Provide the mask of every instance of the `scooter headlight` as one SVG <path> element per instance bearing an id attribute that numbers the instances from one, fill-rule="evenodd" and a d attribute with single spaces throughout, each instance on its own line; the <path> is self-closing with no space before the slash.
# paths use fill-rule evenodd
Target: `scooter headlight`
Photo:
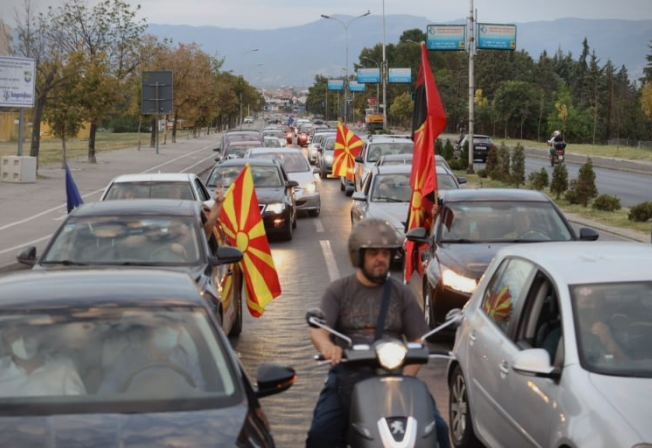
<path id="1" fill-rule="evenodd" d="M 407 347 L 402 343 L 396 341 L 380 342 L 376 347 L 376 355 L 381 366 L 388 370 L 393 370 L 401 366 L 405 359 L 407 352 Z"/>

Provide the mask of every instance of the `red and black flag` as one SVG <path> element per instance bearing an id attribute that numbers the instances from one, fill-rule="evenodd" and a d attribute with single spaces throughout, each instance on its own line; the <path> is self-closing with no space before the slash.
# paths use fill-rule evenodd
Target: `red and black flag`
<path id="1" fill-rule="evenodd" d="M 414 144 L 414 154 L 410 182 L 412 193 L 406 226 L 406 231 L 419 227 L 423 227 L 430 230 L 433 223 L 433 207 L 437 194 L 437 185 L 434 142 L 446 125 L 446 116 L 428 59 L 428 53 L 425 42 L 421 42 L 421 63 L 417 79 L 414 105 L 412 129 L 412 136 Z M 415 267 L 423 275 L 419 254 L 424 249 L 411 242 L 406 240 L 405 251 L 405 266 L 404 279 L 408 282 Z"/>

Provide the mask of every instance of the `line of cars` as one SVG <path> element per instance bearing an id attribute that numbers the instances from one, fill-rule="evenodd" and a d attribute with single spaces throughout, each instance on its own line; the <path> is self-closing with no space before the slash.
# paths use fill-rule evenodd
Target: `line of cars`
<path id="1" fill-rule="evenodd" d="M 0 437 L 2 446 L 42 446 L 55 440 L 74 445 L 94 446 L 108 443 L 117 446 L 139 444 L 274 447 L 274 440 L 258 399 L 287 390 L 296 379 L 294 368 L 279 364 L 265 363 L 258 366 L 255 384 L 250 380 L 226 336 L 237 337 L 243 329 L 244 276 L 240 267 L 243 252 L 226 244 L 221 227 L 206 228 L 207 212 L 213 204 L 212 192 L 195 174 L 177 173 L 120 175 L 109 183 L 98 202 L 82 204 L 65 218 L 40 255 L 33 246 L 22 249 L 16 258 L 33 269 L 0 278 L 0 424 L 4 429 Z M 280 164 L 271 160 L 250 159 L 278 171 Z M 298 186 L 296 181 L 285 179 L 286 189 Z M 224 163 L 242 160 L 227 157 Z"/>

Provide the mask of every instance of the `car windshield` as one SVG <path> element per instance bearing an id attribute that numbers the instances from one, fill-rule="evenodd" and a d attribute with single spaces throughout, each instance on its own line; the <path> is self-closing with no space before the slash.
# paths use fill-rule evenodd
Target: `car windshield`
<path id="1" fill-rule="evenodd" d="M 438 218 L 438 238 L 442 243 L 451 242 L 506 242 L 567 241 L 574 239 L 570 229 L 563 220 L 560 214 L 550 202 L 518 202 L 470 201 L 450 203 L 442 212 Z"/>
<path id="2" fill-rule="evenodd" d="M 202 307 L 168 305 L 158 308 L 124 307 L 113 305 L 36 309 L 0 314 L 0 333 L 3 344 L 0 359 L 0 412 L 6 412 L 11 405 L 15 414 L 39 406 L 55 407 L 55 412 L 65 413 L 65 405 L 76 405 L 76 412 L 109 412 L 107 407 L 119 412 L 148 412 L 141 406 L 174 409 L 174 404 L 182 400 L 192 407 L 192 400 L 211 400 L 217 408 L 222 403 L 231 402 L 241 394 L 227 352 L 215 332 L 208 315 Z M 102 292 L 94 291 L 94 297 L 101 296 Z"/>
<path id="3" fill-rule="evenodd" d="M 274 152 L 254 153 L 250 156 L 253 158 L 261 158 L 275 160 L 279 161 L 282 165 L 287 173 L 294 173 L 311 171 L 310 165 L 303 154 L 297 151 L 298 152 Z"/>
<path id="4" fill-rule="evenodd" d="M 379 175 L 375 178 L 372 186 L 371 199 L 372 202 L 409 202 L 411 197 L 411 189 L 409 183 L 409 173 L 403 174 Z"/>
<path id="5" fill-rule="evenodd" d="M 599 374 L 635 377 L 652 377 L 652 306 L 652 282 L 633 282 L 629 283 L 607 283 L 574 285 L 569 288 L 573 307 L 575 330 L 580 361 L 585 369 Z"/>
<path id="6" fill-rule="evenodd" d="M 199 263 L 202 255 L 200 234 L 201 230 L 191 217 L 145 216 L 119 215 L 114 216 L 70 217 L 54 238 L 52 243 L 43 255 L 43 264 L 86 265 L 144 265 L 148 266 L 169 265 L 193 265 Z"/>
<path id="7" fill-rule="evenodd" d="M 171 199 L 194 200 L 193 189 L 188 181 L 141 181 L 139 182 L 136 181 L 132 182 L 115 182 L 110 185 L 104 200 L 129 199 L 147 199 L 151 198 L 158 199 Z"/>
<path id="8" fill-rule="evenodd" d="M 256 142 L 249 144 L 232 144 L 227 147 L 224 154 L 224 159 L 243 158 L 246 152 L 251 148 L 256 147 L 261 147 L 261 143 Z"/>
<path id="9" fill-rule="evenodd" d="M 405 143 L 401 142 L 374 143 L 370 146 L 367 155 L 367 162 L 377 162 L 380 157 L 384 155 L 397 154 L 413 154 L 413 143 L 410 141 Z"/>
<path id="10" fill-rule="evenodd" d="M 456 179 L 450 174 L 446 174 L 438 173 L 437 176 L 437 184 L 439 190 L 443 190 L 458 189 L 459 187 Z"/>

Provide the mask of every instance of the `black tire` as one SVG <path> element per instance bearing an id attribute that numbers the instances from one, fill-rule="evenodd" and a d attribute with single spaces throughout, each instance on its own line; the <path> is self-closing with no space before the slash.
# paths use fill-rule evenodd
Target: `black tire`
<path id="1" fill-rule="evenodd" d="M 238 295 L 234 299 L 234 307 L 236 315 L 233 325 L 230 330 L 228 336 L 231 337 L 236 337 L 240 335 L 242 331 L 243 327 L 243 312 L 242 301 L 244 297 L 244 291 L 243 289 L 244 285 L 242 282 L 242 273 L 239 274 L 240 282 L 239 291 Z"/>
<path id="2" fill-rule="evenodd" d="M 290 222 L 288 222 L 284 231 L 282 234 L 283 239 L 287 241 L 291 241 L 293 238 L 293 224 L 291 220 Z"/>
<path id="3" fill-rule="evenodd" d="M 296 211 L 293 217 L 292 224 L 292 229 L 296 229 L 297 227 L 297 216 Z"/>
<path id="4" fill-rule="evenodd" d="M 345 185 L 344 181 L 341 178 L 340 181 L 340 191 L 344 192 L 346 188 Z"/>
<path id="5" fill-rule="evenodd" d="M 449 384 L 449 418 L 450 432 L 453 444 L 457 448 L 484 448 L 477 438 L 474 432 L 470 407 L 468 400 L 467 385 L 459 364 L 454 369 Z"/>
<path id="6" fill-rule="evenodd" d="M 327 174 L 325 169 L 323 168 L 321 168 L 321 172 L 320 175 L 321 179 L 325 179 L 327 178 Z"/>

